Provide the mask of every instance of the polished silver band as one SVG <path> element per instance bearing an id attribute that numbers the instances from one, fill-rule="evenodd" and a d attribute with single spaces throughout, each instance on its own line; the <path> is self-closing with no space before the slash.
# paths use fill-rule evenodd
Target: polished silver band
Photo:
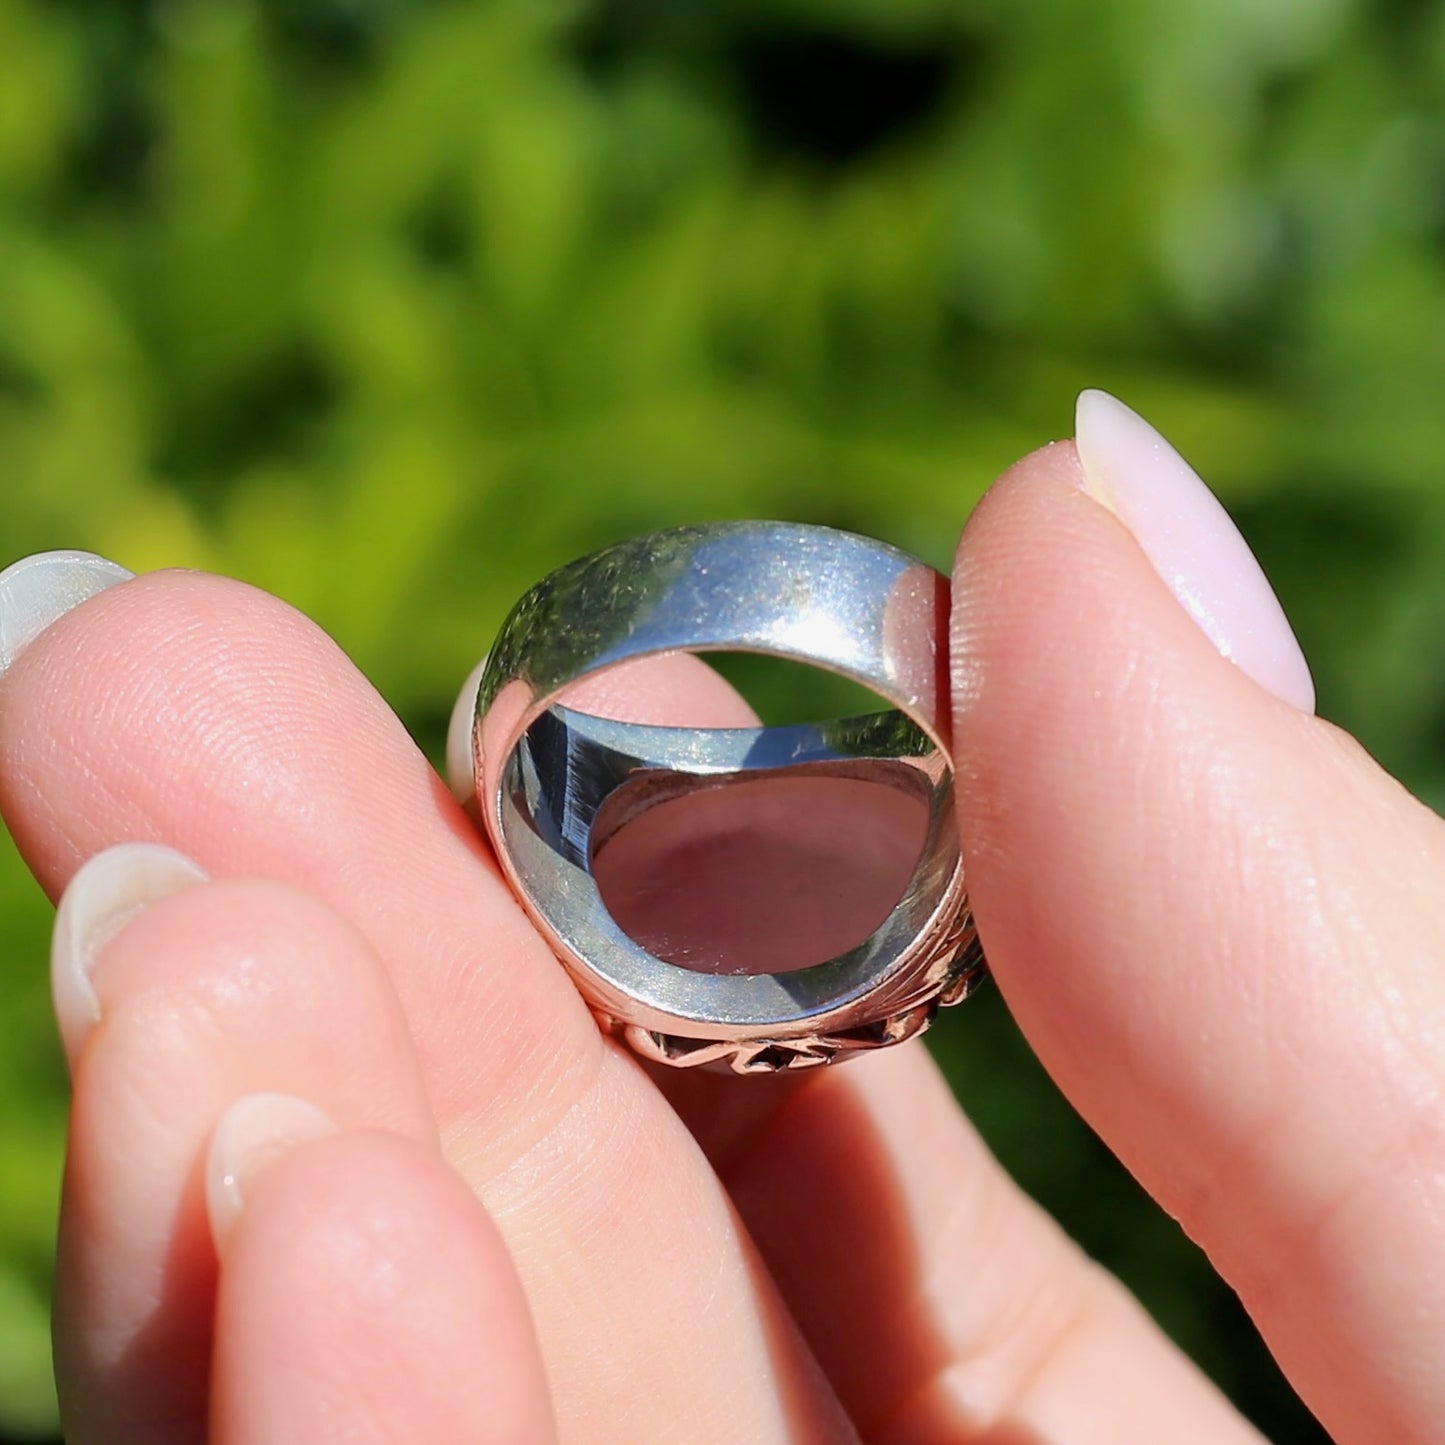
<path id="1" fill-rule="evenodd" d="M 509 882 L 603 1024 L 646 1058 L 676 1064 L 725 1065 L 740 1073 L 804 1067 L 900 1041 L 925 1029 L 939 1006 L 962 998 L 984 974 L 983 959 L 967 908 L 955 822 L 940 633 L 947 624 L 947 580 L 906 553 L 871 539 L 812 525 L 749 522 L 680 528 L 627 541 L 562 568 L 534 587 L 514 608 L 490 653 L 479 690 L 473 737 L 479 808 Z M 724 781 L 760 774 L 861 776 L 918 792 L 929 804 L 926 840 L 908 888 L 871 937 L 837 958 L 788 973 L 718 974 L 695 971 L 652 955 L 620 928 L 602 900 L 590 864 L 600 843 L 644 810 L 676 794 L 678 779 Z M 896 706 L 894 711 L 795 727 L 704 729 L 657 727 L 602 720 L 558 704 L 560 694 L 582 677 L 630 660 L 677 650 L 758 652 L 805 662 L 855 680 Z"/>

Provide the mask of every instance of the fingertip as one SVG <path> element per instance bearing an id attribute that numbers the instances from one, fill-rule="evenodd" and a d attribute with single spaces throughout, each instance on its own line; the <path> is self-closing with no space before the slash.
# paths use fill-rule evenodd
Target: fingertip
<path id="1" fill-rule="evenodd" d="M 546 1379 L 526 1299 L 499 1233 L 477 1199 L 436 1151 L 398 1135 L 369 1131 L 294 1138 L 320 1122 L 292 1101 L 246 1104 L 235 1130 L 260 1140 L 265 1161 L 245 1189 L 245 1203 L 228 1236 L 218 1295 L 210 1438 L 222 1445 L 289 1439 L 417 1439 L 433 1445 L 543 1445 L 554 1436 Z M 275 1121 L 285 1142 L 280 1153 L 271 1153 Z"/>
<path id="2" fill-rule="evenodd" d="M 35 554 L 21 559 L 0 571 L 0 678 L 23 651 L 62 616 L 101 591 L 134 578 L 132 572 L 116 563 L 91 553 L 69 550 Z"/>
<path id="3" fill-rule="evenodd" d="M 216 1124 L 208 1147 L 205 1167 L 207 1208 L 212 1234 L 218 1249 L 222 1249 L 241 1215 L 260 1172 L 299 1144 L 336 1134 L 337 1126 L 332 1118 L 316 1104 L 293 1095 L 276 1092 L 262 1092 L 242 1097 L 228 1107 Z"/>
<path id="4" fill-rule="evenodd" d="M 151 904 L 210 877 L 198 863 L 174 849 L 151 843 L 126 843 L 109 848 L 87 860 L 70 881 L 60 899 L 52 933 L 51 970 L 53 1004 L 68 1061 L 73 1070 L 91 1030 L 101 1019 L 101 1004 L 91 975 L 98 956 L 108 941 Z"/>
<path id="5" fill-rule="evenodd" d="M 254 587 L 219 575 L 173 569 L 142 575 L 97 595 L 31 642 L 5 685 L 5 706 L 0 711 L 0 805 L 17 846 L 44 888 L 55 896 L 86 857 L 146 829 L 161 832 L 218 872 L 256 869 L 232 820 L 244 799 L 271 801 L 308 765 L 314 778 L 353 742 L 376 740 L 375 752 L 405 753 L 419 776 L 426 767 L 397 719 L 326 634 L 288 604 Z"/>
<path id="6" fill-rule="evenodd" d="M 1218 651 L 1165 585 L 1129 530 L 1088 492 L 1077 447 L 1064 441 L 1038 450 L 1001 477 L 965 531 L 955 572 L 951 643 L 958 759 L 960 824 L 975 912 L 995 971 L 1026 1017 L 1035 1009 L 1071 1038 L 1060 1008 L 1066 995 L 1082 1006 L 1097 983 L 1094 963 L 1062 966 L 1065 954 L 1096 961 L 1115 981 L 1134 959 L 1136 931 L 1194 918 L 1205 899 L 1232 888 L 1242 851 L 1297 830 L 1300 812 L 1315 796 L 1308 773 L 1335 751 L 1323 723 L 1279 701 Z M 1155 964 L 1145 977 L 1152 988 L 1186 992 L 1192 983 Z M 1268 888 L 1260 874 L 1245 915 L 1253 919 Z M 1282 870 L 1286 849 L 1275 847 L 1273 871 Z"/>

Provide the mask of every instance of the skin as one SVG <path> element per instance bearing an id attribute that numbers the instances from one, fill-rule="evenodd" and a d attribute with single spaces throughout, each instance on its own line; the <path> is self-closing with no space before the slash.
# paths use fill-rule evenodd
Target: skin
<path id="1" fill-rule="evenodd" d="M 754 1081 L 648 1072 L 598 1032 L 560 969 L 506 891 L 485 846 L 382 702 L 324 635 L 276 600 L 223 579 L 170 572 L 136 579 L 81 604 L 28 648 L 0 683 L 0 808 L 30 864 L 53 897 L 91 854 L 122 841 L 160 840 L 193 856 L 214 878 L 151 905 L 101 949 L 93 976 L 103 1015 L 71 1057 L 76 1094 L 61 1226 L 56 1332 L 63 1411 L 72 1443 L 225 1441 L 970 1441 L 998 1445 L 1186 1445 L 1259 1439 L 1131 1301 L 1002 1175 L 917 1044 L 798 1078 Z M 1236 1286 L 1292 1380 L 1342 1445 L 1438 1440 L 1445 1390 L 1436 1344 L 1445 1310 L 1445 1134 L 1438 1103 L 1445 1076 L 1445 827 L 1337 730 L 1280 702 L 1213 650 L 1118 521 L 1081 491 L 1071 445 L 1036 452 L 1003 478 L 967 525 L 955 570 L 952 644 L 961 828 L 974 907 L 997 982 L 1044 1063 L 1084 1115 Z M 208 1143 L 228 1103 L 274 1089 L 320 1105 L 340 1131 L 277 1155 L 247 1178 L 239 1219 L 213 1230 L 203 1192 Z M 748 714 L 716 676 L 685 657 L 614 674 L 598 706 L 637 719 L 725 725 Z"/>

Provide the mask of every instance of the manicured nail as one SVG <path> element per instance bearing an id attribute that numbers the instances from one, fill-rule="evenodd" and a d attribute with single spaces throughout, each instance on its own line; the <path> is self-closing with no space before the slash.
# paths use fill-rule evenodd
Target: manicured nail
<path id="1" fill-rule="evenodd" d="M 173 849 L 147 842 L 117 845 L 92 857 L 75 874 L 60 899 L 52 939 L 51 968 L 53 1001 L 66 1054 L 73 1066 L 87 1037 L 101 1017 L 101 1007 L 91 974 L 102 948 L 148 905 L 209 877 L 199 864 Z"/>
<path id="2" fill-rule="evenodd" d="M 1197 474 L 1160 433 L 1124 404 L 1099 389 L 1082 392 L 1076 407 L 1076 444 L 1089 492 L 1128 527 L 1170 589 L 1218 649 L 1267 690 L 1304 711 L 1313 713 L 1316 696 L 1309 668 L 1288 621 L 1264 573 L 1226 511 Z"/>
<path id="3" fill-rule="evenodd" d="M 266 1091 L 242 1097 L 226 1110 L 215 1128 L 208 1153 L 206 1175 L 207 1204 L 213 1238 L 219 1246 L 228 1235 L 245 1208 L 248 1189 L 262 1169 L 297 1145 L 339 1133 L 335 1122 L 318 1106 L 296 1096 Z"/>
<path id="4" fill-rule="evenodd" d="M 62 615 L 92 596 L 133 576 L 128 570 L 104 558 L 80 551 L 55 551 L 28 556 L 0 572 L 0 677 L 7 671 L 21 651 Z"/>
<path id="5" fill-rule="evenodd" d="M 446 745 L 446 764 L 448 784 L 454 796 L 465 806 L 475 799 L 475 770 L 473 744 L 473 727 L 477 696 L 486 662 L 485 655 L 468 676 L 462 687 L 450 717 Z"/>

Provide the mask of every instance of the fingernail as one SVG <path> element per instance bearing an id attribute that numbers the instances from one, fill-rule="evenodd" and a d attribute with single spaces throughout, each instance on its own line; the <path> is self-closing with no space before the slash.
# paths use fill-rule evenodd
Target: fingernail
<path id="1" fill-rule="evenodd" d="M 475 793 L 475 770 L 473 736 L 474 716 L 478 692 L 486 663 L 485 655 L 468 676 L 459 694 L 450 717 L 446 745 L 446 763 L 448 784 L 454 796 L 464 805 L 472 803 Z"/>
<path id="2" fill-rule="evenodd" d="M 148 905 L 209 877 L 197 863 L 173 849 L 147 842 L 117 845 L 92 857 L 75 874 L 60 899 L 52 939 L 51 968 L 53 1001 L 66 1054 L 73 1066 L 88 1035 L 101 1018 L 101 1007 L 91 974 L 102 948 Z"/>
<path id="3" fill-rule="evenodd" d="M 134 574 L 105 558 L 81 551 L 55 551 L 28 556 L 0 572 L 0 677 L 7 671 L 21 651 L 62 615 L 92 596 L 120 582 L 130 580 Z"/>
<path id="4" fill-rule="evenodd" d="M 1076 406 L 1076 442 L 1088 491 L 1125 523 L 1173 593 L 1218 649 L 1267 690 L 1303 711 L 1314 712 L 1315 692 L 1309 668 L 1290 625 L 1262 569 L 1220 502 L 1166 439 L 1131 409 L 1104 391 L 1085 390 Z"/>
<path id="5" fill-rule="evenodd" d="M 218 1246 L 226 1239 L 245 1208 L 248 1190 L 264 1167 L 300 1144 L 337 1134 L 337 1125 L 322 1109 L 305 1099 L 283 1093 L 267 1092 L 245 1096 L 231 1105 L 221 1117 L 213 1133 L 207 1159 L 206 1180 L 207 1205 L 213 1237 Z"/>

